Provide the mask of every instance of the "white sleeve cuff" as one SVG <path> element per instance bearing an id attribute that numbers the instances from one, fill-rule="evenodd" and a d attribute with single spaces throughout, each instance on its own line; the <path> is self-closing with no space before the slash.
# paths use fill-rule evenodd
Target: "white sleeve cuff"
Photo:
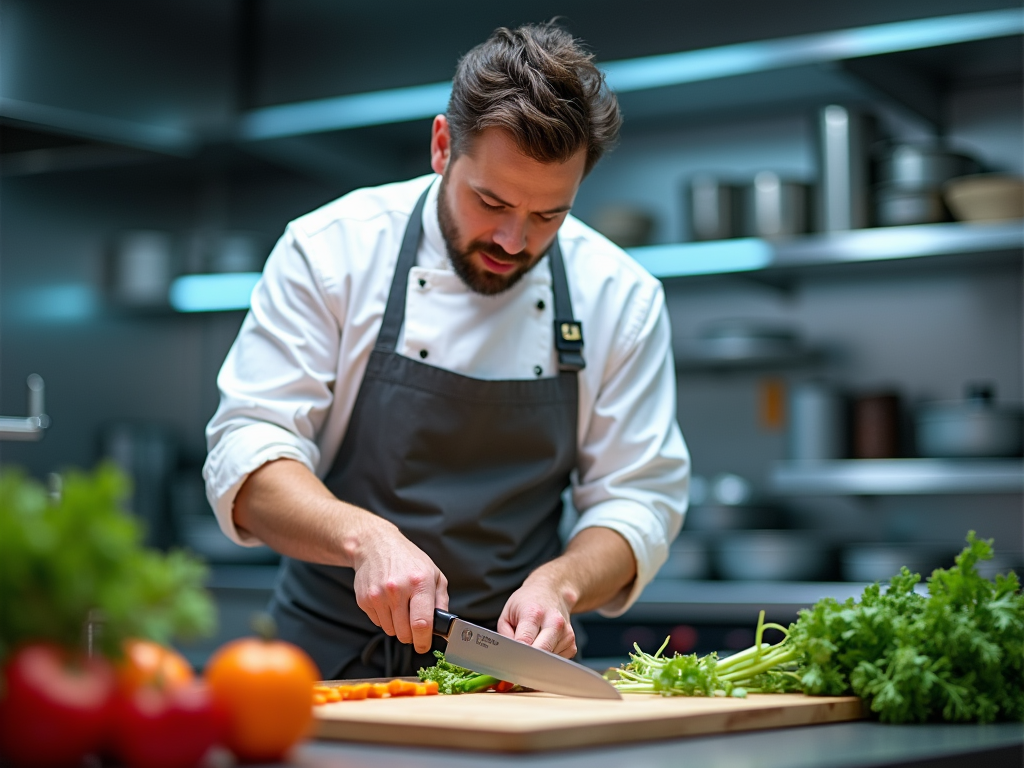
<path id="1" fill-rule="evenodd" d="M 610 601 L 599 609 L 598 613 L 609 618 L 621 615 L 628 610 L 667 559 L 668 555 L 668 533 L 656 514 L 642 505 L 628 500 L 616 499 L 600 503 L 583 512 L 570 534 L 570 539 L 584 529 L 594 527 L 608 528 L 622 535 L 632 549 L 636 562 L 636 576 L 632 584 L 624 588 Z"/>
<path id="2" fill-rule="evenodd" d="M 317 454 L 317 449 L 296 435 L 276 425 L 263 422 L 250 424 L 235 429 L 225 435 L 208 455 L 203 471 L 208 499 L 223 533 L 236 544 L 249 547 L 261 546 L 263 542 L 246 532 L 237 530 L 233 520 L 233 506 L 237 493 L 249 474 L 270 461 L 282 458 L 295 459 L 314 472 L 319 455 L 310 455 L 310 450 Z"/>

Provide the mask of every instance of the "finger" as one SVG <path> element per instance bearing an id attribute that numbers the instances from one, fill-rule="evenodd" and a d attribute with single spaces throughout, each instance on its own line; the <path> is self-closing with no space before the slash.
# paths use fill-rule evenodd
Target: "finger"
<path id="1" fill-rule="evenodd" d="M 434 606 L 441 610 L 447 611 L 449 606 L 449 597 L 447 589 L 448 582 L 445 576 L 438 570 L 435 581 Z"/>
<path id="2" fill-rule="evenodd" d="M 541 630 L 540 623 L 540 617 L 536 612 L 530 611 L 526 611 L 515 625 L 514 635 L 514 639 L 533 646 L 537 637 Z"/>
<path id="3" fill-rule="evenodd" d="M 507 637 L 514 638 L 515 634 L 515 629 L 511 622 L 509 609 L 508 609 L 507 605 L 498 619 L 497 628 L 498 633 Z"/>
<path id="4" fill-rule="evenodd" d="M 378 624 L 385 633 L 392 636 L 396 635 L 391 609 L 382 591 L 371 596 L 373 610 L 374 610 L 378 619 Z"/>
<path id="5" fill-rule="evenodd" d="M 567 635 L 572 638 L 573 634 L 570 623 L 559 613 L 553 612 L 545 615 L 539 634 L 532 645 L 553 652 L 562 644 Z"/>
<path id="6" fill-rule="evenodd" d="M 570 632 L 561 637 L 554 647 L 553 652 L 554 653 L 565 658 L 571 658 L 575 656 L 578 650 L 575 640 L 574 633 Z"/>
<path id="7" fill-rule="evenodd" d="M 554 652 L 556 646 L 561 639 L 559 631 L 553 627 L 550 626 L 546 627 L 542 627 L 531 645 L 537 648 Z"/>
<path id="8" fill-rule="evenodd" d="M 413 645 L 417 653 L 425 653 L 429 651 L 432 643 L 433 613 L 435 602 L 435 596 L 432 590 L 423 589 L 413 594 L 409 606 L 409 618 Z"/>
<path id="9" fill-rule="evenodd" d="M 410 624 L 410 604 L 402 589 L 395 583 L 389 582 L 386 588 L 391 619 L 395 630 L 394 634 L 400 642 L 407 644 L 412 643 L 412 634 Z"/>
<path id="10" fill-rule="evenodd" d="M 381 627 L 381 623 L 374 606 L 372 602 L 368 597 L 357 590 L 356 597 L 357 606 L 364 612 L 374 625 Z"/>

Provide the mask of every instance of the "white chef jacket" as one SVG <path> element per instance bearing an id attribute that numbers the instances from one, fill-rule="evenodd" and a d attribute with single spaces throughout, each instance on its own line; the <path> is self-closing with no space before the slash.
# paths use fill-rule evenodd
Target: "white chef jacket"
<path id="1" fill-rule="evenodd" d="M 346 430 L 366 366 L 379 332 L 406 224 L 419 195 L 430 185 L 423 213 L 423 235 L 406 288 L 406 319 L 395 349 L 399 354 L 478 379 L 523 379 L 558 375 L 558 358 L 554 345 L 552 280 L 546 256 L 511 289 L 491 297 L 472 292 L 452 270 L 437 218 L 438 176 L 433 174 L 410 181 L 357 190 L 289 224 L 267 261 L 248 314 L 218 376 L 221 404 L 207 427 L 208 456 L 203 470 L 208 496 L 223 532 L 238 544 L 254 546 L 261 542 L 233 526 L 233 501 L 247 475 L 269 461 L 284 457 L 299 461 L 322 478 L 328 473 Z M 580 516 L 569 537 L 588 527 L 607 527 L 621 534 L 632 548 L 638 566 L 635 582 L 601 610 L 612 617 L 626 611 L 667 558 L 669 544 L 680 530 L 687 503 L 689 456 L 676 420 L 675 378 L 662 285 L 615 245 L 570 215 L 558 231 L 575 318 L 582 322 L 586 368 L 578 374 L 577 470 L 572 475 L 572 501 Z"/>

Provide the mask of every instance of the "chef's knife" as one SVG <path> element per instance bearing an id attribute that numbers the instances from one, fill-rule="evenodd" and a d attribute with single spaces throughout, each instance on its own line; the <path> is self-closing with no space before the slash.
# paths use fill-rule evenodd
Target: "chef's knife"
<path id="1" fill-rule="evenodd" d="M 453 664 L 512 683 L 541 691 L 585 698 L 622 699 L 620 693 L 608 682 L 593 670 L 549 652 L 506 637 L 498 633 L 465 621 L 453 614 L 435 608 L 433 633 L 448 640 L 445 659 Z"/>

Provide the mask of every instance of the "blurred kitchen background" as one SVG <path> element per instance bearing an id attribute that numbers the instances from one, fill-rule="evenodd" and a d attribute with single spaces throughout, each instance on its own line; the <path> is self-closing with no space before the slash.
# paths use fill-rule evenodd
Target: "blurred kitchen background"
<path id="1" fill-rule="evenodd" d="M 186 649 L 198 664 L 220 640 L 246 632 L 248 613 L 264 605 L 276 571 L 273 551 L 234 547 L 219 533 L 203 493 L 204 426 L 217 405 L 216 374 L 242 320 L 250 288 L 286 222 L 357 187 L 427 174 L 430 117 L 444 108 L 447 84 L 459 56 L 498 27 L 556 16 L 594 49 L 620 99 L 626 120 L 620 145 L 584 182 L 574 213 L 619 243 L 664 281 L 675 337 L 679 420 L 693 457 L 692 507 L 670 560 L 633 609 L 616 620 L 585 616 L 579 622 L 585 658 L 619 659 L 635 641 L 650 651 L 670 634 L 672 651 L 747 647 L 760 607 L 781 622 L 823 595 L 847 596 L 904 565 L 923 572 L 951 563 L 969 528 L 996 540 L 998 569 L 1022 568 L 1024 548 L 1022 429 L 1023 12 L 1005 0 L 631 2 L 628 9 L 607 0 L 418 3 L 406 0 L 359 3 L 322 0 L 101 0 L 2 0 L 0 15 L 0 462 L 25 466 L 35 476 L 112 457 L 135 478 L 132 511 L 144 520 L 155 547 L 186 546 L 208 559 L 221 613 L 219 638 Z"/>

